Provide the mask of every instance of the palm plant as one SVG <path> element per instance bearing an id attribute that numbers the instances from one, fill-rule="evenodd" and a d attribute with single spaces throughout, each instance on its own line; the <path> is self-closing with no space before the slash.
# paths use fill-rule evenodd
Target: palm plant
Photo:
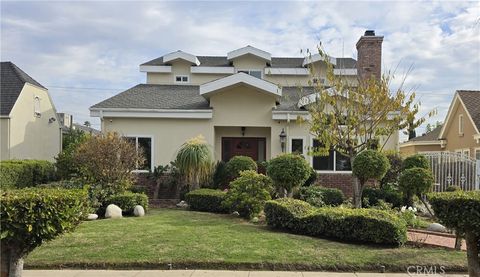
<path id="1" fill-rule="evenodd" d="M 212 158 L 211 152 L 203 136 L 199 135 L 197 137 L 190 139 L 181 146 L 177 154 L 175 162 L 180 172 L 186 179 L 187 184 L 191 185 L 192 189 L 196 189 L 200 187 L 199 186 L 200 180 L 204 180 L 211 172 Z"/>

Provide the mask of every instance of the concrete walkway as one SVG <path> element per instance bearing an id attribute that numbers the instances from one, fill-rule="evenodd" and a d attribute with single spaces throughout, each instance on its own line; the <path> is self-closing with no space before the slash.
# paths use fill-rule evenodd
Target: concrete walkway
<path id="1" fill-rule="evenodd" d="M 275 271 L 243 271 L 187 270 L 101 270 L 24 270 L 23 275 L 25 277 L 111 277 L 224 277 L 222 276 L 231 277 L 397 277 L 420 276 L 427 276 L 431 277 L 436 276 L 468 277 L 468 275 L 446 275 L 434 274 L 424 275 L 413 272 L 409 275 L 408 273 L 343 273 L 321 272 L 297 272 Z"/>

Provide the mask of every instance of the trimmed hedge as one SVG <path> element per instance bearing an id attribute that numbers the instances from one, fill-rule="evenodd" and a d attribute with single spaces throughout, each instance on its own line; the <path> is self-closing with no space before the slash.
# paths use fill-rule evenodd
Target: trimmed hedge
<path id="1" fill-rule="evenodd" d="M 220 190 L 208 189 L 197 189 L 186 194 L 185 198 L 191 210 L 209 212 L 220 213 L 224 213 L 229 212 L 227 208 L 223 206 L 222 202 L 226 199 L 226 193 Z"/>
<path id="2" fill-rule="evenodd" d="M 148 208 L 148 198 L 146 194 L 142 193 L 125 192 L 123 193 L 114 195 L 109 197 L 105 203 L 104 208 L 110 204 L 115 204 L 121 208 L 124 215 L 133 215 L 133 211 L 135 206 L 140 204 L 146 212 Z"/>
<path id="3" fill-rule="evenodd" d="M 20 190 L 13 189 L 2 193 L 0 197 L 0 211 L 2 254 L 6 251 L 19 251 L 23 254 L 27 254 L 45 241 L 52 239 L 60 234 L 74 229 L 86 216 L 88 208 L 88 198 L 86 190 L 25 188 Z"/>
<path id="4" fill-rule="evenodd" d="M 418 168 L 429 169 L 430 167 L 430 165 L 428 159 L 424 156 L 420 154 L 416 154 L 405 158 L 404 162 L 403 160 L 403 165 L 402 167 L 404 170 L 414 168 Z"/>
<path id="5" fill-rule="evenodd" d="M 48 161 L 42 160 L 8 160 L 0 162 L 0 189 L 5 189 L 22 188 L 35 186 L 39 184 L 42 184 L 57 180 L 56 172 L 54 164 Z"/>
<path id="6" fill-rule="evenodd" d="M 298 197 L 299 199 L 307 202 L 312 205 L 318 207 L 325 206 L 338 206 L 342 204 L 345 199 L 345 197 L 343 193 L 340 189 L 319 187 L 320 186 L 311 186 L 309 187 L 301 187 L 298 192 Z"/>
<path id="7" fill-rule="evenodd" d="M 362 242 L 395 245 L 399 246 L 405 243 L 407 239 L 405 222 L 396 215 L 385 211 L 370 209 L 353 209 L 333 207 L 314 208 L 307 203 L 300 200 L 288 199 L 281 199 L 267 202 L 265 208 L 265 212 L 268 225 L 278 228 L 286 229 L 295 233 L 315 236 L 320 237 L 326 237 L 346 241 Z"/>
<path id="8" fill-rule="evenodd" d="M 364 203 L 363 199 L 368 199 L 368 206 L 374 206 L 378 205 L 380 199 L 388 203 L 392 204 L 392 207 L 401 207 L 403 203 L 403 197 L 401 192 L 392 190 L 383 189 L 379 189 L 367 187 L 368 188 L 365 188 L 362 194 L 362 203 Z"/>
<path id="9" fill-rule="evenodd" d="M 240 176 L 240 172 L 243 171 L 247 170 L 251 170 L 258 171 L 257 164 L 251 157 L 245 156 L 233 156 L 225 165 L 225 171 L 227 175 L 230 180 L 231 181 L 235 179 Z"/>

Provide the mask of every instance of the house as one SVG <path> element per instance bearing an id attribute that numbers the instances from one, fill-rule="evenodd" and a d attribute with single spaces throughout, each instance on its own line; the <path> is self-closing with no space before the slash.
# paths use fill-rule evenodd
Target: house
<path id="1" fill-rule="evenodd" d="M 0 141 L 0 160 L 17 159 L 37 159 L 53 161 L 55 156 L 61 151 L 61 131 L 55 108 L 47 89 L 11 62 L 1 62 L 0 97 L 0 128 L 1 132 Z"/>
<path id="2" fill-rule="evenodd" d="M 404 143 L 400 144 L 400 152 L 404 155 L 409 155 L 417 153 L 426 152 L 447 151 L 461 154 L 480 161 L 480 91 L 466 90 L 458 90 L 455 94 L 443 125 L 424 135 L 410 140 Z"/>
<path id="3" fill-rule="evenodd" d="M 298 152 L 304 155 L 310 163 L 325 178 L 319 180 L 324 184 L 337 183 L 351 187 L 349 180 L 351 173 L 350 162 L 342 155 L 333 151 L 326 157 L 308 157 L 308 148 L 318 143 L 310 133 L 307 125 L 297 122 L 297 116 L 309 117 L 305 106 L 309 104 L 313 90 L 312 83 L 318 82 L 325 83 L 326 64 L 324 59 L 318 54 L 307 57 L 275 57 L 269 52 L 249 46 L 228 52 L 225 56 L 199 56 L 181 51 L 170 53 L 140 65 L 140 71 L 146 73 L 146 84 L 139 84 L 106 100 L 94 105 L 90 109 L 91 116 L 100 117 L 102 132 L 115 131 L 133 139 L 138 147 L 143 147 L 147 153 L 147 164 L 138 170 L 152 170 L 154 166 L 167 164 L 174 159 L 177 151 L 186 140 L 201 134 L 211 146 L 216 159 L 226 161 L 236 155 L 247 155 L 258 161 L 268 160 L 283 152 Z M 383 37 L 375 35 L 374 31 L 367 31 L 357 42 L 358 61 L 351 58 L 327 58 L 335 66 L 334 73 L 342 76 L 351 83 L 357 83 L 359 78 L 368 78 L 372 75 L 381 77 L 381 52 Z M 387 140 L 387 149 L 398 149 L 398 134 L 394 134 Z M 313 68 L 316 74 L 312 75 L 309 68 Z"/>
<path id="4" fill-rule="evenodd" d="M 71 130 L 79 130 L 85 133 L 93 135 L 98 135 L 102 133 L 98 130 L 89 126 L 79 124 L 74 122 L 73 119 L 73 115 L 72 115 L 65 113 L 57 113 L 57 116 L 59 119 L 60 124 L 62 129 L 62 133 L 65 134 L 69 132 Z"/>

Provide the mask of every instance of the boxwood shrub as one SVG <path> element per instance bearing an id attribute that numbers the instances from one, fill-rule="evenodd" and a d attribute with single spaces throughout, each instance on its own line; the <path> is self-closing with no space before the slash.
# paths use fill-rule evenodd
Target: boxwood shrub
<path id="1" fill-rule="evenodd" d="M 148 198 L 146 194 L 142 193 L 124 192 L 125 193 L 118 194 L 108 197 L 106 203 L 104 203 L 102 211 L 104 211 L 109 204 L 114 204 L 118 206 L 122 209 L 122 213 L 125 215 L 133 215 L 134 206 L 138 205 L 142 206 L 147 212 L 148 208 Z M 105 213 L 103 212 L 102 215 Z"/>
<path id="2" fill-rule="evenodd" d="M 57 178 L 54 164 L 48 161 L 42 160 L 8 160 L 0 162 L 0 188 L 3 189 L 22 188 L 35 186 L 39 184 L 47 183 L 56 180 Z"/>
<path id="3" fill-rule="evenodd" d="M 1 251 L 2 257 L 9 257 L 6 259 L 15 260 L 21 258 L 45 241 L 50 240 L 63 233 L 74 229 L 86 216 L 88 207 L 87 194 L 86 190 L 26 188 L 19 190 L 15 189 L 2 192 L 0 196 L 0 203 L 1 243 L 2 247 Z"/>
<path id="4" fill-rule="evenodd" d="M 252 170 L 257 171 L 257 164 L 251 157 L 245 156 L 233 156 L 225 165 L 225 171 L 229 179 L 230 182 L 240 176 L 240 172 L 243 171 L 248 170 Z"/>
<path id="5" fill-rule="evenodd" d="M 343 241 L 351 241 L 395 245 L 399 246 L 405 243 L 407 239 L 406 233 L 407 229 L 405 222 L 396 215 L 392 213 L 384 211 L 371 209 L 353 209 L 337 207 L 329 207 L 315 208 L 303 201 L 290 199 L 288 200 L 281 199 L 267 202 L 265 208 L 266 219 L 268 224 L 273 227 L 286 229 L 295 233 L 337 239 Z"/>
<path id="6" fill-rule="evenodd" d="M 208 212 L 221 213 L 225 213 L 229 210 L 221 204 L 225 200 L 226 192 L 220 190 L 210 189 L 197 189 L 186 194 L 185 198 L 191 210 Z"/>
<path id="7" fill-rule="evenodd" d="M 364 189 L 362 196 L 362 203 L 369 203 L 365 206 L 374 206 L 378 205 L 380 199 L 388 203 L 392 204 L 392 206 L 397 208 L 402 206 L 403 202 L 403 197 L 401 192 L 390 189 L 380 189 L 368 187 Z"/>
<path id="8" fill-rule="evenodd" d="M 317 186 L 312 186 L 308 187 L 301 187 L 298 192 L 298 199 L 305 201 L 312 205 L 317 207 L 326 206 L 338 206 L 342 204 L 345 199 L 343 192 L 339 189 L 332 188 L 328 188 Z"/>

